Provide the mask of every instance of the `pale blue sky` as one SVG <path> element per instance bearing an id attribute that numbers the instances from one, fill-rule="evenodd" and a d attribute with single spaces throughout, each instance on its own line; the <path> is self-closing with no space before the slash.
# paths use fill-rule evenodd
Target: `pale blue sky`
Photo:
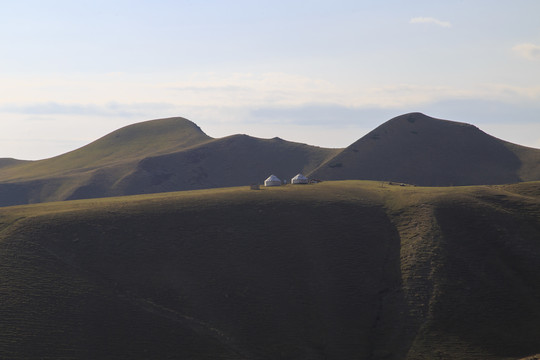
<path id="1" fill-rule="evenodd" d="M 540 1 L 281 1 L 19 1 L 1 1 L 0 28 L 0 158 L 41 159 L 72 150 L 122 126 L 141 121 L 170 116 L 183 116 L 195 122 L 209 135 L 217 137 L 240 133 L 269 138 L 274 136 L 321 146 L 345 147 L 391 117 L 410 111 L 420 111 L 435 117 L 471 123 L 494 136 L 540 149 Z"/>

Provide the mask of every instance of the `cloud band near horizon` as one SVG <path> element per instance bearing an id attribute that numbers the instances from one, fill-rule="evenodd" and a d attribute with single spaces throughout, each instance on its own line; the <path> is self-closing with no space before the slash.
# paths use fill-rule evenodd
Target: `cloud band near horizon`
<path id="1" fill-rule="evenodd" d="M 427 24 L 432 24 L 447 28 L 451 27 L 452 25 L 451 23 L 447 21 L 443 21 L 432 17 L 415 17 L 411 19 L 410 19 L 409 23 L 414 24 L 422 24 L 420 23 Z"/>

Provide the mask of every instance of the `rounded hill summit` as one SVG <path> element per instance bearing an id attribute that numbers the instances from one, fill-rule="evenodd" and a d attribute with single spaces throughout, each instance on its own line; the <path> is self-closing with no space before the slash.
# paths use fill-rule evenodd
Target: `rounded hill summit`
<path id="1" fill-rule="evenodd" d="M 315 177 L 334 180 L 355 179 L 381 180 L 394 181 L 427 186 L 439 186 L 510 183 L 520 181 L 521 161 L 508 143 L 485 133 L 473 125 L 433 118 L 420 113 L 409 113 L 394 118 L 381 125 L 345 149 L 331 160 L 310 174 Z"/>

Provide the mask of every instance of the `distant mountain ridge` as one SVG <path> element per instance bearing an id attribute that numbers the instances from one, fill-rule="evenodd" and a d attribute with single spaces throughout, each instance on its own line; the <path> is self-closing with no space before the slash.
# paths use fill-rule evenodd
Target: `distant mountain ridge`
<path id="1" fill-rule="evenodd" d="M 283 179 L 288 179 L 300 172 L 311 177 L 326 180 L 360 179 L 394 181 L 427 186 L 441 186 L 513 183 L 523 181 L 540 180 L 540 150 L 524 147 L 497 139 L 468 124 L 432 118 L 420 113 L 409 113 L 389 120 L 345 149 L 331 149 L 286 141 L 278 138 L 261 139 L 243 135 L 236 135 L 215 139 L 207 135 L 193 122 L 179 117 L 146 121 L 119 129 L 81 148 L 53 158 L 36 161 L 0 159 L 0 206 L 63 200 L 245 185 L 262 182 L 271 172 Z"/>
<path id="2" fill-rule="evenodd" d="M 500 184 L 536 180 L 540 179 L 540 150 L 528 148 L 506 142 L 485 133 L 473 125 L 432 118 L 420 113 L 411 113 L 396 117 L 381 125 L 345 149 L 329 161 L 310 174 L 315 177 L 334 180 L 357 179 L 393 181 L 425 186 L 478 185 L 485 184 Z"/>

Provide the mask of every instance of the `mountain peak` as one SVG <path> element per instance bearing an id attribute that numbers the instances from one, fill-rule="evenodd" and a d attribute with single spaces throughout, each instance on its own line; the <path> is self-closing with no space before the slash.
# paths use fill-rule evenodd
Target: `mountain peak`
<path id="1" fill-rule="evenodd" d="M 184 118 L 178 117 L 166 118 L 141 122 L 123 127 L 96 140 L 76 150 L 51 158 L 33 162 L 23 167 L 12 167 L 11 171 L 4 171 L 2 180 L 21 179 L 28 179 L 53 176 L 72 171 L 79 172 L 97 168 L 103 168 L 115 164 L 138 161 L 142 158 L 182 150 L 213 139 L 207 135 L 194 123 Z"/>
<path id="2" fill-rule="evenodd" d="M 166 135 L 172 132 L 181 137 L 197 135 L 200 136 L 208 137 L 195 123 L 187 119 L 180 117 L 172 117 L 146 121 L 133 124 L 123 127 L 105 136 L 104 138 L 113 137 L 117 138 L 122 137 L 126 137 L 129 139 L 135 139 L 140 137 L 144 137 L 156 135 Z"/>
<path id="3" fill-rule="evenodd" d="M 479 130 L 476 126 L 469 124 L 461 122 L 446 120 L 432 117 L 424 114 L 420 112 L 413 112 L 401 115 L 400 115 L 389 120 L 380 126 L 399 126 L 399 124 L 411 126 L 445 126 L 464 127 L 468 127 L 473 128 Z"/>
<path id="4" fill-rule="evenodd" d="M 126 126 L 110 133 L 80 149 L 95 148 L 113 150 L 116 152 L 126 152 L 125 155 L 139 153 L 143 153 L 148 156 L 151 153 L 194 145 L 203 141 L 212 139 L 207 135 L 193 122 L 184 118 L 178 117 L 168 118 L 146 121 Z"/>
<path id="5" fill-rule="evenodd" d="M 433 118 L 424 114 L 415 112 L 399 116 L 387 121 L 351 145 L 326 164 L 322 165 L 311 175 L 315 177 L 338 180 L 351 179 L 382 180 L 402 182 L 419 185 L 436 186 L 463 185 L 508 183 L 520 181 L 519 172 L 521 162 L 514 152 L 507 147 L 506 143 L 487 134 L 470 124 Z"/>

